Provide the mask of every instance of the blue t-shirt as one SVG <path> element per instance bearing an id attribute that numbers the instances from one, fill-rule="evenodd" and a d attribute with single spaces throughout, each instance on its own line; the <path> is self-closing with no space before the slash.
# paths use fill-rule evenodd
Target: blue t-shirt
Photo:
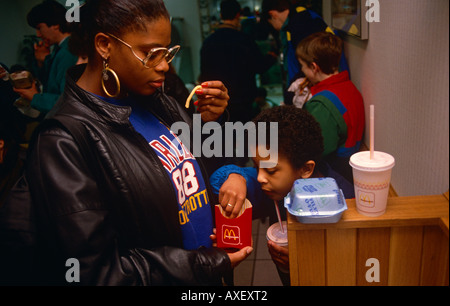
<path id="1" fill-rule="evenodd" d="M 129 119 L 135 130 L 143 136 L 148 142 L 150 146 L 156 153 L 167 172 L 173 185 L 178 201 L 180 226 L 182 231 L 184 248 L 188 250 L 196 249 L 202 246 L 208 247 L 212 247 L 212 240 L 208 237 L 212 234 L 213 226 L 213 222 L 210 201 L 208 197 L 206 187 L 199 164 L 189 150 L 182 144 L 180 139 L 165 125 L 161 122 L 150 112 L 141 107 L 132 101 L 124 99 L 120 100 L 116 99 L 100 97 L 102 99 L 110 103 L 117 105 L 127 105 L 132 107 L 132 111 Z"/>

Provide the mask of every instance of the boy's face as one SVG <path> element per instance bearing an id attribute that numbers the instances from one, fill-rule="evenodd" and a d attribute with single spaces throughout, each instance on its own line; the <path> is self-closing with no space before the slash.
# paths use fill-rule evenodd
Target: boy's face
<path id="1" fill-rule="evenodd" d="M 315 68 L 314 63 L 313 64 L 309 64 L 304 61 L 301 59 L 299 59 L 299 61 L 301 65 L 301 69 L 304 74 L 310 81 L 313 85 L 316 85 L 320 81 L 317 76 L 317 72 Z"/>
<path id="2" fill-rule="evenodd" d="M 257 180 L 261 185 L 262 190 L 273 200 L 278 201 L 283 199 L 290 191 L 296 179 L 307 178 L 312 175 L 314 167 L 314 162 L 312 161 L 307 162 L 306 164 L 312 165 L 312 171 L 309 167 L 305 167 L 298 169 L 294 169 L 289 161 L 284 156 L 278 155 L 278 162 L 276 166 L 272 168 L 259 168 L 260 161 L 269 159 L 267 158 L 262 158 L 256 153 L 256 157 L 252 158 L 258 172 Z"/>

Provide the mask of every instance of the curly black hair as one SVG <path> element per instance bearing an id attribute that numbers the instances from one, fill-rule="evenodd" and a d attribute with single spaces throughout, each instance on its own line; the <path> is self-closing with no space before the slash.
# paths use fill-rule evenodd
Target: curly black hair
<path id="1" fill-rule="evenodd" d="M 320 126 L 313 116 L 305 110 L 296 107 L 292 105 L 285 105 L 283 106 L 277 106 L 263 111 L 256 116 L 253 121 L 256 125 L 260 122 L 278 122 L 278 156 L 282 156 L 290 162 L 294 169 L 300 169 L 307 161 L 312 160 L 318 163 L 324 150 L 323 139 Z M 271 137 L 269 135 L 270 124 L 266 124 L 266 138 Z M 270 142 L 266 139 L 266 144 Z"/>

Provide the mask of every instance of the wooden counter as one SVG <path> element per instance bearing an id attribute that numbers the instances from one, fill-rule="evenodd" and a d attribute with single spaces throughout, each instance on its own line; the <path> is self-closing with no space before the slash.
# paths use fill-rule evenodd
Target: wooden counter
<path id="1" fill-rule="evenodd" d="M 447 193 L 443 195 L 410 197 L 397 197 L 389 198 L 386 213 L 378 217 L 367 217 L 356 212 L 355 200 L 347 200 L 348 209 L 337 224 L 301 224 L 292 216 L 288 214 L 288 231 L 290 262 L 291 285 L 449 285 L 449 202 Z"/>

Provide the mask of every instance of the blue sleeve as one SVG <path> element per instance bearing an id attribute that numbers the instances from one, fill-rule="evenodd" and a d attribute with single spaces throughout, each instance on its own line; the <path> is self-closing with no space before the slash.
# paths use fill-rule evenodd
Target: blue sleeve
<path id="1" fill-rule="evenodd" d="M 265 196 L 257 179 L 257 171 L 255 168 L 249 167 L 242 168 L 238 166 L 234 165 L 227 165 L 218 169 L 211 175 L 210 180 L 211 185 L 214 193 L 219 195 L 219 191 L 223 183 L 227 180 L 229 175 L 232 173 L 240 174 L 246 179 L 247 191 L 247 198 L 252 204 L 255 210 L 258 210 L 258 205 L 263 203 L 263 197 Z"/>

